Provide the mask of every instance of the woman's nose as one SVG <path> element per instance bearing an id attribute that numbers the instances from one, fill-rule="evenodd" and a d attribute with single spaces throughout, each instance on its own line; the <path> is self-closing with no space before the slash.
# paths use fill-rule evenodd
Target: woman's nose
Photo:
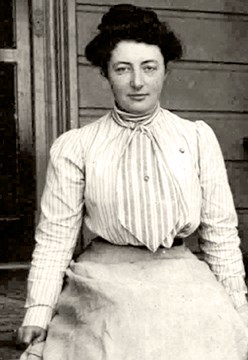
<path id="1" fill-rule="evenodd" d="M 131 87 L 135 89 L 141 89 L 143 86 L 143 80 L 142 75 L 140 71 L 133 71 L 130 83 Z"/>

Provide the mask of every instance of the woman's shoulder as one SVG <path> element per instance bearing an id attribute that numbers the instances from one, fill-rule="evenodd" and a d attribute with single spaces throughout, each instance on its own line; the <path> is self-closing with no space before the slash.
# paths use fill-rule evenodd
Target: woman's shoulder
<path id="1" fill-rule="evenodd" d="M 191 120 L 178 115 L 166 109 L 162 109 L 165 116 L 167 120 L 171 122 L 174 126 L 180 129 L 184 132 L 185 130 L 193 133 L 197 135 L 197 137 L 211 137 L 215 134 L 213 130 L 205 121 L 201 120 Z"/>
<path id="2" fill-rule="evenodd" d="M 108 115 L 108 113 L 97 120 L 83 126 L 79 128 L 71 129 L 65 132 L 58 137 L 54 142 L 51 148 L 51 153 L 56 152 L 63 152 L 63 154 L 74 152 L 78 150 L 81 151 L 85 149 L 89 144 L 91 142 L 95 139 L 97 133 L 101 131 L 101 129 L 105 126 Z"/>

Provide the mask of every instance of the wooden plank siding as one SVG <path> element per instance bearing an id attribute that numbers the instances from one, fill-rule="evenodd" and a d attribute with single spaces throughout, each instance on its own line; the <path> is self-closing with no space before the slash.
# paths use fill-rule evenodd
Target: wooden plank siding
<path id="1" fill-rule="evenodd" d="M 206 12 L 227 13 L 248 14 L 248 4 L 246 0 L 235 0 L 235 2 L 232 0 L 217 0 L 213 1 L 203 0 L 153 0 L 152 2 L 149 0 L 129 0 L 128 3 L 140 6 L 150 7 L 155 10 L 160 9 L 164 10 L 165 9 L 181 10 L 195 12 Z M 105 6 L 111 6 L 121 2 L 122 1 L 110 0 L 77 0 L 78 5 L 84 5 Z"/>
<path id="2" fill-rule="evenodd" d="M 247 183 L 248 161 L 248 153 L 243 146 L 243 137 L 248 137 L 248 2 L 244 0 L 233 1 L 229 0 L 218 0 L 211 2 L 204 0 L 156 0 L 152 2 L 145 0 L 128 1 L 136 5 L 149 7 L 155 10 L 162 21 L 166 21 L 181 39 L 184 46 L 184 55 L 182 60 L 169 65 L 169 72 L 161 100 L 162 105 L 183 117 L 193 120 L 201 119 L 207 122 L 214 130 L 219 140 L 225 159 L 230 183 L 239 217 L 239 227 L 243 250 L 248 251 L 248 228 L 247 224 L 248 214 L 248 188 Z M 82 126 L 97 119 L 111 107 L 113 100 L 108 83 L 100 74 L 98 70 L 90 67 L 84 56 L 84 49 L 89 40 L 97 33 L 96 27 L 99 23 L 102 16 L 110 6 L 120 2 L 115 0 L 95 0 L 91 1 L 77 0 L 77 41 L 79 100 L 79 125 Z"/>
<path id="3" fill-rule="evenodd" d="M 160 10 L 157 13 L 161 21 L 167 22 L 170 26 L 180 37 L 185 46 L 184 61 L 194 61 L 199 62 L 201 61 L 229 63 L 236 63 L 241 64 L 247 62 L 248 22 L 248 16 L 243 16 L 235 14 L 230 15 L 216 14 L 194 13 L 190 12 L 172 11 L 165 9 L 164 11 Z M 96 27 L 107 8 L 102 8 L 90 6 L 85 7 L 81 6 L 78 9 L 78 37 L 78 49 L 79 55 L 84 55 L 84 47 L 97 32 Z"/>
<path id="4" fill-rule="evenodd" d="M 230 66 L 230 70 L 208 69 L 197 65 L 188 67 L 181 63 L 180 67 L 173 66 L 170 70 L 162 93 L 161 102 L 162 106 L 172 110 L 202 111 L 206 112 L 210 111 L 227 112 L 240 112 L 240 108 L 244 109 L 248 109 L 248 94 L 246 90 L 248 81 L 248 71 L 232 71 Z M 79 63 L 79 104 L 80 108 L 94 107 L 101 108 L 110 107 L 113 102 L 110 89 L 107 80 L 99 75 L 98 69 L 91 69 L 85 64 Z M 86 83 L 87 87 L 82 86 Z"/>

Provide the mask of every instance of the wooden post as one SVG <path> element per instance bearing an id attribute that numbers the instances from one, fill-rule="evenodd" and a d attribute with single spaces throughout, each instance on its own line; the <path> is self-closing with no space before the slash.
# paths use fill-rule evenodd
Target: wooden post
<path id="1" fill-rule="evenodd" d="M 39 204 L 45 181 L 45 177 L 49 156 L 49 150 L 54 140 L 62 133 L 70 129 L 78 126 L 78 118 L 77 91 L 78 87 L 77 78 L 76 24 L 75 0 L 32 0 L 32 24 L 33 34 L 32 38 L 33 46 L 33 87 L 36 156 L 37 198 L 37 203 Z"/>

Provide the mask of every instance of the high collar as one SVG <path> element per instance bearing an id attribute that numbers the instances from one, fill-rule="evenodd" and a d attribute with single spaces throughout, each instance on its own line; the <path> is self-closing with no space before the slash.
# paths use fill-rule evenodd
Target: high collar
<path id="1" fill-rule="evenodd" d="M 160 103 L 158 102 L 154 108 L 150 111 L 146 113 L 138 114 L 129 113 L 119 109 L 115 104 L 111 113 L 112 116 L 115 122 L 120 126 L 132 129 L 132 130 L 141 125 L 145 126 L 151 124 L 152 122 L 160 111 Z"/>

